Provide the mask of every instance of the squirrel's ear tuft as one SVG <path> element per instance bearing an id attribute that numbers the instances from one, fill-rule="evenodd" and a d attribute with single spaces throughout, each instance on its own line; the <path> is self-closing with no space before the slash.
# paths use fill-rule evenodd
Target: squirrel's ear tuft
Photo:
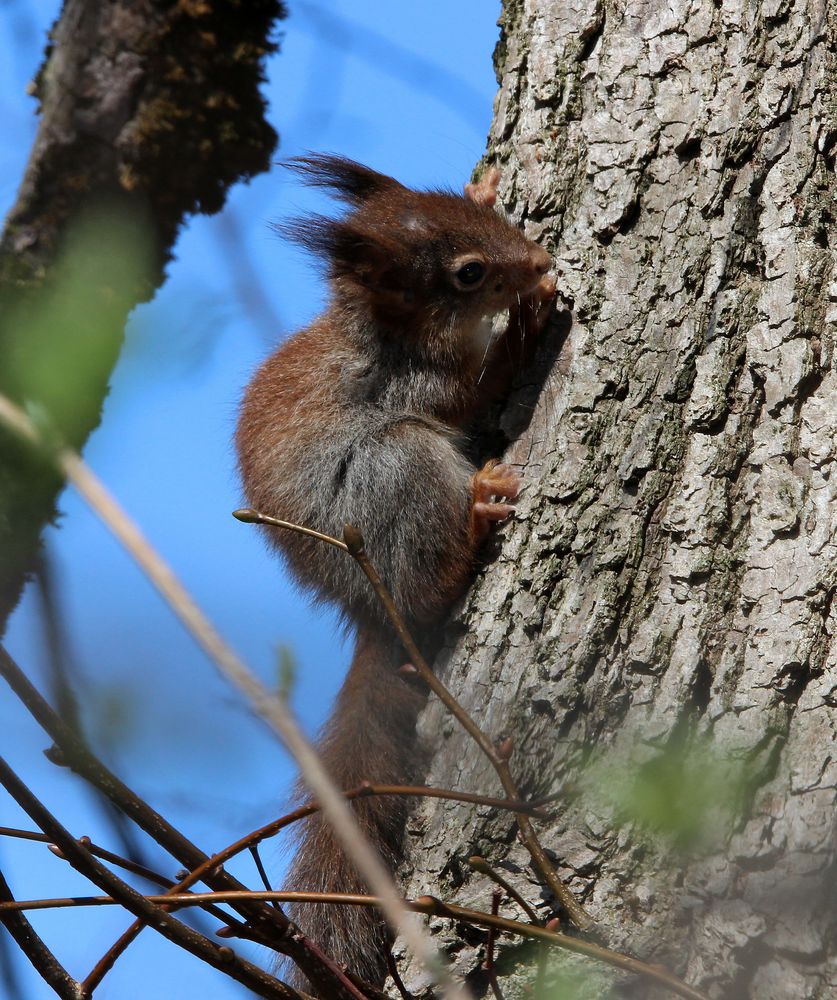
<path id="1" fill-rule="evenodd" d="M 379 232 L 373 232 L 350 219 L 338 220 L 319 215 L 310 215 L 273 226 L 274 230 L 286 238 L 297 243 L 314 256 L 326 262 L 331 278 L 348 277 L 361 284 L 367 285 L 374 284 L 381 273 L 391 267 L 394 260 L 398 258 L 398 247 Z"/>
<path id="2" fill-rule="evenodd" d="M 359 205 L 371 197 L 388 190 L 399 189 L 404 187 L 392 178 L 377 172 L 345 157 L 329 154 L 309 154 L 284 160 L 282 165 L 300 174 L 305 182 L 314 186 L 331 188 L 338 197 L 352 204 Z"/>
<path id="3" fill-rule="evenodd" d="M 300 245 L 309 253 L 318 258 L 328 259 L 333 256 L 339 242 L 340 222 L 323 215 L 313 213 L 303 217 L 294 218 L 271 224 L 271 228 L 278 236 Z"/>

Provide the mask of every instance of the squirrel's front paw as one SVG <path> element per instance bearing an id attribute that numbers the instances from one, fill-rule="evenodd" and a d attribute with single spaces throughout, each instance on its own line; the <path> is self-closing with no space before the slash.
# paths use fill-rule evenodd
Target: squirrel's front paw
<path id="1" fill-rule="evenodd" d="M 509 466 L 490 459 L 479 471 L 474 474 L 471 481 L 472 499 L 472 508 L 471 512 L 473 535 L 480 542 L 488 533 L 492 523 L 503 521 L 514 512 L 513 504 L 506 502 L 498 502 L 498 497 L 510 502 L 516 499 L 521 489 L 522 477 Z"/>

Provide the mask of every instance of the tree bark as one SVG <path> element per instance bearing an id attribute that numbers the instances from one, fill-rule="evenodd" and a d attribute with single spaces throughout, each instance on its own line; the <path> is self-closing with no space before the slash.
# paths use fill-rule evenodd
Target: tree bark
<path id="1" fill-rule="evenodd" d="M 803 1000 L 835 996 L 835 804 L 837 507 L 834 503 L 837 412 L 833 230 L 837 8 L 825 0 L 641 0 L 506 0 L 496 61 L 500 85 L 487 159 L 504 168 L 503 201 L 527 232 L 554 252 L 563 311 L 541 354 L 540 370 L 519 386 L 502 415 L 512 461 L 522 466 L 528 489 L 493 561 L 480 573 L 436 669 L 491 736 L 514 738 L 513 768 L 529 794 L 571 790 L 540 835 L 610 946 L 667 966 L 713 998 Z M 492 885 L 461 862 L 482 853 L 548 916 L 550 908 L 508 816 L 449 802 L 427 801 L 411 819 L 406 891 L 488 908 Z M 429 782 L 496 794 L 492 769 L 437 702 L 429 704 L 421 727 L 434 752 Z M 662 792 L 673 812 L 691 802 L 707 815 L 697 842 L 641 823 L 634 808 L 647 776 L 667 767 L 675 773 Z M 460 970 L 476 975 L 484 939 L 438 920 L 439 940 L 454 949 Z M 502 982 L 506 997 L 519 997 L 534 975 L 531 954 L 502 941 L 512 974 Z M 572 996 L 606 996 L 619 975 L 598 969 Z M 650 996 L 649 985 L 624 982 L 618 995 Z M 408 968 L 408 985 L 421 992 L 421 974 Z"/>
<path id="2" fill-rule="evenodd" d="M 274 21 L 285 13 L 280 0 L 223 0 L 219 3 L 161 0 L 68 0 L 52 32 L 47 58 L 33 86 L 41 106 L 41 121 L 25 175 L 0 239 L 0 391 L 39 409 L 72 445 L 79 448 L 98 421 L 110 373 L 120 350 L 125 319 L 136 304 L 151 297 L 162 279 L 180 225 L 189 212 L 218 212 L 231 185 L 267 169 L 277 136 L 265 119 L 266 104 L 259 90 Z M 0 436 L 0 633 L 35 562 L 39 533 L 52 517 L 60 484 L 53 473 L 4 434 Z M 111 251 L 100 232 L 79 262 L 79 224 L 96 214 L 97 226 L 119 224 L 120 245 Z M 145 268 L 132 268 L 126 258 L 136 251 Z M 37 380 L 32 372 L 49 368 L 52 378 Z"/>

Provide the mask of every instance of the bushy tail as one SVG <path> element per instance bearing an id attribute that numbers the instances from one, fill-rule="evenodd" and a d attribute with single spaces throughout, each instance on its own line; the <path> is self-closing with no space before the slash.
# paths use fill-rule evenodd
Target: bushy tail
<path id="1" fill-rule="evenodd" d="M 415 731 L 416 717 L 426 697 L 397 674 L 404 657 L 397 643 L 373 631 L 359 632 L 354 658 L 318 748 L 337 786 L 348 791 L 366 781 L 385 784 L 414 783 L 422 769 Z M 386 977 L 387 930 L 379 913 L 371 908 L 299 903 L 288 908 L 291 919 L 334 960 L 373 984 L 380 985 Z M 287 880 L 287 889 L 297 891 L 364 893 L 368 891 L 327 825 L 317 813 L 304 822 L 299 847 Z M 374 796 L 353 801 L 352 806 L 363 830 L 381 854 L 386 865 L 394 871 L 401 858 L 401 847 L 408 803 L 403 797 Z M 296 970 L 290 977 L 299 988 L 307 988 Z"/>

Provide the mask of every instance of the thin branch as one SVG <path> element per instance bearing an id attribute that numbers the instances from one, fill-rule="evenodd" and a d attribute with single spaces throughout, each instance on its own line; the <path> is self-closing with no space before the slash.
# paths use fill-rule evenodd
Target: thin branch
<path id="1" fill-rule="evenodd" d="M 391 949 L 387 949 L 386 954 L 386 961 L 389 974 L 392 979 L 395 986 L 403 1000 L 414 1000 L 413 996 L 407 989 L 400 975 Z"/>
<path id="2" fill-rule="evenodd" d="M 91 854 L 101 860 L 128 871 L 137 876 L 167 889 L 178 885 L 175 881 L 166 877 L 144 865 L 100 847 L 92 842 L 89 837 L 83 836 L 78 840 Z M 61 859 L 66 860 L 61 848 L 50 842 L 44 837 L 51 852 Z"/>
<path id="3" fill-rule="evenodd" d="M 363 994 L 359 1000 L 375 1000 L 379 993 L 376 987 L 349 972 L 345 967 L 341 966 L 314 941 L 306 937 L 297 927 L 294 931 L 294 936 L 305 943 L 310 950 L 312 955 L 338 980 L 349 995 L 354 998 L 362 990 Z M 240 937 L 251 940 L 255 940 L 249 933 L 249 928 L 245 925 L 236 924 L 219 928 L 216 932 L 217 936 L 223 938 Z M 280 905 L 276 900 L 269 900 L 270 904 L 276 907 Z M 389 1000 L 384 996 L 381 1000 Z M 177 904 L 172 904 L 174 909 Z"/>
<path id="4" fill-rule="evenodd" d="M 33 717 L 54 741 L 62 756 L 65 764 L 96 787 L 185 867 L 190 870 L 198 869 L 210 859 L 203 852 L 122 782 L 83 744 L 50 707 L 5 649 L 0 645 L 0 673 Z M 264 940 L 293 959 L 318 988 L 336 987 L 332 979 L 321 969 L 319 961 L 303 940 L 287 932 L 293 926 L 282 912 L 253 899 L 234 906 L 255 932 L 260 932 Z M 222 868 L 205 865 L 203 880 L 214 889 L 229 890 L 242 890 L 246 887 Z"/>
<path id="5" fill-rule="evenodd" d="M 535 910 L 523 897 L 502 875 L 489 865 L 485 859 L 480 856 L 475 855 L 467 858 L 467 863 L 473 870 L 486 875 L 504 890 L 523 910 L 534 924 L 542 926 L 543 922 Z"/>
<path id="6" fill-rule="evenodd" d="M 418 648 L 391 596 L 366 552 L 361 532 L 354 525 L 344 524 L 344 543 L 335 538 L 249 508 L 235 511 L 234 516 L 247 523 L 256 523 L 279 527 L 316 538 L 348 552 L 366 575 L 412 663 L 421 678 L 459 722 L 477 744 L 493 766 L 509 799 L 521 799 L 520 794 L 509 768 L 508 760 L 511 753 L 511 742 L 498 750 L 435 674 Z M 522 840 L 530 855 L 535 866 L 573 923 L 581 929 L 589 929 L 594 922 L 560 879 L 540 843 L 528 817 L 523 812 L 516 814 Z"/>
<path id="7" fill-rule="evenodd" d="M 82 982 L 85 997 L 91 996 L 104 978 L 111 970 L 118 959 L 136 938 L 146 925 L 144 920 L 139 919 L 134 921 L 100 957 Z M 202 907 L 206 912 L 215 916 L 230 933 L 226 936 L 238 936 L 257 941 L 261 944 L 271 946 L 274 942 L 264 936 L 264 932 L 255 931 L 247 924 L 231 920 L 230 915 L 215 904 Z M 182 885 L 149 871 L 144 877 L 157 882 L 171 893 L 182 890 Z M 59 849 L 51 847 L 59 857 L 65 857 Z M 111 854 L 111 860 L 116 864 L 126 859 L 117 859 Z M 173 906 L 164 908 L 168 910 L 177 908 Z"/>
<path id="8" fill-rule="evenodd" d="M 79 838 L 91 854 L 166 888 L 178 887 L 182 889 L 201 880 L 200 875 L 223 864 L 233 856 L 276 834 L 286 827 L 319 811 L 318 804 L 309 803 L 253 831 L 207 859 L 198 871 L 190 872 L 187 879 L 176 882 L 147 867 L 99 846 L 86 837 Z M 376 796 L 415 796 L 465 802 L 503 810 L 527 812 L 535 818 L 546 819 L 549 815 L 541 811 L 542 800 L 532 803 L 520 800 L 511 800 L 425 785 L 392 785 L 365 783 L 342 793 L 347 800 Z M 45 843 L 61 858 L 60 852 L 43 833 L 4 826 L 0 826 L 0 836 Z M 469 863 L 481 860 L 487 866 L 484 859 L 469 858 Z M 511 888 L 506 888 L 511 896 L 515 891 Z"/>
<path id="9" fill-rule="evenodd" d="M 446 904 L 433 897 L 425 896 L 411 902 L 418 912 L 439 916 L 487 927 L 493 926 L 498 930 L 543 941 L 569 951 L 595 959 L 616 968 L 649 978 L 687 1000 L 709 1000 L 705 995 L 680 980 L 662 966 L 649 964 L 582 939 L 534 925 L 521 923 L 510 919 L 488 914 L 451 904 Z"/>
<path id="10" fill-rule="evenodd" d="M 89 837 L 83 836 L 77 841 L 95 857 L 132 873 L 167 890 L 182 891 L 182 883 L 173 880 L 143 865 L 101 847 L 91 841 Z M 0 827 L 0 836 L 42 843 L 61 860 L 67 860 L 60 848 L 45 834 L 33 831 L 7 827 Z M 216 906 L 206 906 L 205 911 L 223 922 L 229 922 L 230 914 Z"/>
<path id="11" fill-rule="evenodd" d="M 512 799 L 521 799 L 520 793 L 510 771 L 508 762 L 512 749 L 511 741 L 505 741 L 499 748 L 494 745 L 433 671 L 418 648 L 392 598 L 366 552 L 362 535 L 356 527 L 346 524 L 343 535 L 350 553 L 369 580 L 413 665 L 420 676 L 475 741 L 494 768 L 508 797 Z M 530 855 L 535 866 L 573 923 L 581 929 L 589 929 L 594 922 L 559 878 L 540 843 L 528 817 L 519 812 L 516 816 L 522 840 Z"/>
<path id="12" fill-rule="evenodd" d="M 56 583 L 54 562 L 47 548 L 38 558 L 35 580 L 40 599 L 44 638 L 47 652 L 47 692 L 57 713 L 67 724 L 81 742 L 89 745 L 83 726 L 73 685 L 73 677 L 78 678 L 78 670 L 70 649 L 70 641 Z M 94 788 L 88 789 L 122 847 L 123 854 L 138 863 L 145 859 L 134 829 L 124 814 Z"/>
<path id="13" fill-rule="evenodd" d="M 370 1000 L 349 978 L 347 973 L 325 952 L 309 939 L 309 944 L 320 952 L 320 959 L 332 972 L 342 984 L 344 988 L 354 1000 Z M 249 851 L 266 890 L 273 891 L 262 861 L 257 842 L 249 846 Z M 223 929 L 228 933 L 224 936 L 232 936 L 232 927 Z M 272 905 L 278 908 L 280 904 L 273 900 Z"/>
<path id="14" fill-rule="evenodd" d="M 249 851 L 253 860 L 264 887 L 267 891 L 272 891 L 273 887 L 269 879 L 265 868 L 263 864 L 259 850 L 258 844 L 255 843 L 249 846 Z M 279 904 L 273 903 L 274 907 L 278 907 Z"/>
<path id="15" fill-rule="evenodd" d="M 321 806 L 324 816 L 368 887 L 381 898 L 383 912 L 392 930 L 403 937 L 410 951 L 454 998 L 464 999 L 469 994 L 454 978 L 425 929 L 403 904 L 401 895 L 383 861 L 364 835 L 354 814 L 337 789 L 286 704 L 266 689 L 231 648 L 224 641 L 162 558 L 149 544 L 136 524 L 127 515 L 77 454 L 66 447 L 49 448 L 50 456 L 59 470 L 76 488 L 88 504 L 127 550 L 220 671 L 221 675 L 243 693 L 259 716 L 274 729 L 294 758 L 305 782 Z M 0 395 L 0 421 L 24 439 L 42 449 L 49 446 L 43 435 L 25 413 L 5 396 Z"/>
<path id="16" fill-rule="evenodd" d="M 243 508 L 232 511 L 232 516 L 244 523 L 261 524 L 286 529 L 324 542 L 347 552 L 349 551 L 347 544 L 334 537 L 292 522 L 285 521 L 263 513 L 251 508 Z"/>
<path id="17" fill-rule="evenodd" d="M 40 603 L 41 623 L 46 651 L 47 689 L 58 713 L 80 738 L 84 739 L 78 703 L 70 678 L 75 669 L 69 651 L 69 640 L 66 632 L 64 619 L 59 609 L 54 566 L 47 552 L 40 552 L 34 579 Z"/>
<path id="18" fill-rule="evenodd" d="M 204 880 L 207 873 L 217 869 L 236 854 L 248 849 L 253 850 L 259 842 L 274 835 L 290 825 L 319 811 L 317 803 L 310 803 L 248 834 L 206 860 L 177 884 L 169 886 L 170 893 L 181 892 L 198 882 Z M 502 809 L 525 810 L 536 814 L 536 809 L 525 802 L 504 800 L 470 793 L 451 791 L 428 786 L 374 785 L 367 783 L 343 794 L 347 800 L 378 795 L 412 795 L 434 797 L 474 803 Z M 92 989 L 111 968 L 117 959 L 135 939 L 143 927 L 138 920 L 121 935 L 101 958 L 85 980 L 85 985 Z M 344 975 L 309 938 L 303 937 L 304 943 L 340 978 Z M 228 937 L 235 933 L 238 937 L 243 933 L 240 927 L 230 927 Z M 266 874 L 260 869 L 260 874 L 268 889 Z M 273 947 L 274 943 L 262 941 Z"/>
<path id="19" fill-rule="evenodd" d="M 209 872 L 218 868 L 232 857 L 246 849 L 254 850 L 259 842 L 319 810 L 317 804 L 308 804 L 252 832 L 206 860 L 201 866 L 177 883 L 146 867 L 93 844 L 88 838 L 81 838 L 81 842 L 95 856 L 125 869 L 174 893 L 183 892 Z M 427 786 L 376 785 L 366 783 L 343 794 L 347 800 L 382 795 L 434 797 L 483 805 L 493 808 L 530 811 L 532 815 L 540 815 L 536 807 L 524 802 L 507 800 Z M 142 921 L 135 921 L 102 956 L 85 979 L 83 985 L 90 995 L 119 957 L 136 938 L 144 925 Z M 54 853 L 63 858 L 63 854 L 45 834 L 0 826 L 0 835 L 46 843 Z M 278 942 L 246 932 L 244 925 L 232 924 L 226 936 L 244 936 L 275 948 Z M 215 906 L 207 906 L 205 910 L 229 925 L 229 915 Z M 262 866 L 260 874 L 268 890 L 271 889 Z M 342 978 L 342 970 L 335 966 L 333 972 Z M 257 856 L 257 867 L 261 864 Z"/>
<path id="20" fill-rule="evenodd" d="M 505 1000 L 497 978 L 497 972 L 495 962 L 495 940 L 498 930 L 494 927 L 489 927 L 486 945 L 486 957 L 482 967 L 487 973 L 491 988 L 496 1000 Z M 499 915 L 499 905 L 503 895 L 503 889 L 495 888 L 492 893 L 491 915 L 495 917 Z"/>
<path id="21" fill-rule="evenodd" d="M 176 884 L 169 886 L 170 893 L 182 892 L 198 882 L 206 880 L 206 874 L 218 869 L 232 857 L 247 849 L 253 850 L 257 844 L 288 826 L 319 811 L 317 803 L 309 803 L 245 836 L 206 860 Z M 421 795 L 465 801 L 502 808 L 533 810 L 527 803 L 513 802 L 468 793 L 454 792 L 427 786 L 374 785 L 367 783 L 343 794 L 347 800 L 378 795 Z M 141 921 L 137 921 L 122 934 L 101 958 L 85 980 L 87 987 L 95 986 L 112 967 L 117 959 L 137 937 L 143 926 Z M 344 974 L 309 937 L 298 935 L 298 939 L 307 946 L 308 950 L 342 980 Z M 241 927 L 230 927 L 230 932 L 240 936 L 244 933 Z M 276 948 L 276 943 L 262 939 L 260 943 Z M 261 875 L 269 890 L 266 875 L 262 870 Z"/>
<path id="22" fill-rule="evenodd" d="M 215 225 L 209 228 L 209 232 L 216 236 L 225 257 L 226 271 L 238 301 L 255 326 L 260 327 L 263 342 L 272 346 L 280 333 L 287 330 L 287 326 L 278 313 L 271 298 L 259 276 L 259 268 L 251 257 L 243 225 L 238 213 L 228 202 L 224 209 L 216 216 Z"/>
<path id="23" fill-rule="evenodd" d="M 116 901 L 167 938 L 212 966 L 251 989 L 258 996 L 283 1000 L 300 1000 L 300 994 L 227 948 L 221 947 L 166 912 L 151 897 L 146 898 L 116 876 L 73 837 L 31 792 L 4 760 L 0 757 L 0 782 L 19 805 L 53 842 L 60 846 L 63 853 L 75 869 L 113 896 Z"/>
<path id="24" fill-rule="evenodd" d="M 413 796 L 435 798 L 464 802 L 517 812 L 524 811 L 541 818 L 539 807 L 520 800 L 509 800 L 429 786 L 417 785 L 390 785 L 365 783 L 342 794 L 347 801 L 374 796 Z M 320 811 L 319 804 L 308 803 L 246 835 L 209 858 L 180 883 L 181 887 L 190 886 L 201 880 L 206 872 L 225 863 L 235 855 L 266 839 L 275 835 L 292 824 Z"/>
<path id="25" fill-rule="evenodd" d="M 246 849 L 253 849 L 261 841 L 276 834 L 284 828 L 318 811 L 317 804 L 308 804 L 252 832 L 206 860 L 198 869 L 176 882 L 148 868 L 98 846 L 83 836 L 79 841 L 95 856 L 125 869 L 174 893 L 182 893 L 213 869 L 217 869 L 232 857 Z M 454 791 L 428 786 L 375 785 L 367 783 L 344 793 L 347 800 L 380 795 L 423 796 L 469 802 L 494 808 L 530 811 L 537 816 L 537 808 L 525 802 L 510 801 L 471 793 Z M 113 966 L 116 960 L 132 942 L 144 925 L 142 921 L 135 921 L 99 960 L 85 979 L 83 984 L 89 995 Z M 228 914 L 216 906 L 207 904 L 204 910 L 228 925 L 223 936 L 245 937 L 272 948 L 277 948 L 277 942 L 252 933 L 252 929 L 240 924 L 230 924 Z M 44 833 L 0 826 L 0 835 L 37 842 L 44 843 L 59 857 L 65 857 Z M 331 971 L 342 977 L 342 971 L 336 967 Z M 261 870 L 262 879 L 267 883 L 266 874 Z M 321 960 L 329 963 L 328 957 L 323 955 Z M 61 905 L 73 905 L 67 899 Z M 309 941 L 309 947 L 314 948 L 314 943 Z"/>
<path id="26" fill-rule="evenodd" d="M 45 701 L 4 647 L 0 646 L 0 673 L 20 700 L 59 748 L 66 765 L 100 790 L 140 827 L 190 871 L 208 860 L 208 856 L 189 840 L 127 786 L 96 757 L 75 735 Z M 207 884 L 227 889 L 245 889 L 243 885 L 225 873 L 212 870 Z M 271 919 L 281 933 L 288 926 L 288 921 L 267 907 L 263 907 L 263 915 Z M 256 919 L 256 915 L 252 910 L 243 914 L 249 919 Z"/>
<path id="27" fill-rule="evenodd" d="M 331 956 L 321 949 L 317 943 L 306 937 L 306 941 L 314 954 L 316 954 L 323 966 L 329 970 L 336 979 L 354 1000 L 370 1000 L 361 989 L 352 982 L 347 973 Z M 275 906 L 279 905 L 278 901 L 273 901 Z"/>
<path id="28" fill-rule="evenodd" d="M 627 972 L 646 977 L 687 1000 L 708 1000 L 705 995 L 679 979 L 662 966 L 650 964 L 579 938 L 545 927 L 529 924 L 444 902 L 432 896 L 423 896 L 406 902 L 414 912 L 458 921 L 544 942 L 568 951 L 586 956 Z M 204 901 L 231 902 L 245 897 L 284 902 L 379 907 L 381 902 L 376 897 L 357 894 L 275 891 L 260 892 L 229 892 L 185 894 L 176 896 L 147 896 L 149 902 L 176 902 L 182 905 L 199 905 Z M 102 896 L 0 903 L 0 914 L 5 909 L 42 909 L 63 907 L 115 905 L 116 900 Z"/>
<path id="29" fill-rule="evenodd" d="M 83 995 L 80 984 L 71 977 L 37 933 L 20 909 L 0 910 L 0 921 L 42 978 L 61 1000 L 82 1000 Z M 1 871 L 0 874 L 0 906 L 14 901 L 14 897 Z"/>
<path id="30" fill-rule="evenodd" d="M 538 998 L 545 996 L 545 987 L 548 962 L 548 946 L 541 941 L 538 946 L 538 950 L 536 960 L 536 972 L 533 991 L 535 997 Z M 558 918 L 552 918 L 545 925 L 548 930 L 557 931 L 561 928 Z"/>

